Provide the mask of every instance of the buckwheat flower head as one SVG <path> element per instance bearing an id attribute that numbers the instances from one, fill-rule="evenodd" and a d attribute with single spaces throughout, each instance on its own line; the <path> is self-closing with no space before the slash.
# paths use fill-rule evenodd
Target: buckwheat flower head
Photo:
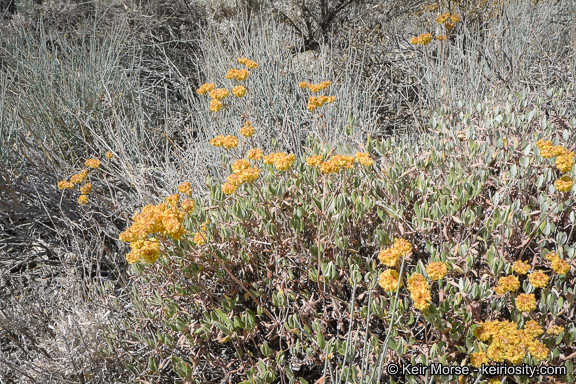
<path id="1" fill-rule="evenodd" d="M 213 83 L 205 83 L 196 91 L 200 94 L 205 94 L 215 89 L 215 84 Z"/>
<path id="2" fill-rule="evenodd" d="M 235 193 L 238 187 L 238 186 L 233 184 L 229 182 L 227 182 L 222 185 L 222 192 L 228 195 Z"/>
<path id="3" fill-rule="evenodd" d="M 92 192 L 92 184 L 90 183 L 86 183 L 80 188 L 81 194 L 85 194 L 84 195 L 88 194 Z"/>
<path id="4" fill-rule="evenodd" d="M 193 239 L 194 243 L 199 246 L 206 244 L 207 238 L 205 233 L 200 232 L 196 232 Z"/>
<path id="5" fill-rule="evenodd" d="M 420 37 L 418 36 L 414 36 L 416 37 L 412 37 L 409 41 L 411 44 L 415 45 L 419 45 L 420 43 Z"/>
<path id="6" fill-rule="evenodd" d="M 234 68 L 228 70 L 225 76 L 226 79 L 234 79 L 236 76 L 236 72 L 237 74 L 238 70 Z"/>
<path id="7" fill-rule="evenodd" d="M 531 268 L 532 267 L 528 264 L 520 260 L 518 260 L 514 262 L 513 267 L 513 271 L 518 274 L 521 275 L 523 275 L 527 273 Z"/>
<path id="8" fill-rule="evenodd" d="M 451 30 L 454 28 L 455 24 L 451 22 L 448 22 L 444 24 L 445 28 L 450 31 Z"/>
<path id="9" fill-rule="evenodd" d="M 567 274 L 570 270 L 570 264 L 566 261 L 557 256 L 557 257 L 552 260 L 552 262 L 551 266 L 552 270 L 559 275 L 563 275 Z"/>
<path id="10" fill-rule="evenodd" d="M 543 328 L 534 320 L 529 320 L 529 321 L 525 323 L 523 330 L 529 334 L 534 338 L 539 336 L 543 334 L 544 332 Z"/>
<path id="11" fill-rule="evenodd" d="M 470 355 L 470 364 L 475 367 L 480 368 L 482 364 L 488 364 L 489 360 L 485 352 L 476 352 L 471 354 Z"/>
<path id="12" fill-rule="evenodd" d="M 262 159 L 263 155 L 263 151 L 259 149 L 255 148 L 253 148 L 249 150 L 247 156 L 249 160 L 258 161 Z"/>
<path id="13" fill-rule="evenodd" d="M 414 273 L 408 280 L 408 290 L 410 291 L 411 297 L 414 302 L 414 306 L 418 309 L 422 311 L 429 307 L 431 300 L 431 294 L 429 289 L 429 285 L 424 276 L 418 273 Z"/>
<path id="14" fill-rule="evenodd" d="M 83 194 L 78 198 L 78 202 L 80 205 L 84 205 L 88 203 L 88 196 L 84 194 Z"/>
<path id="15" fill-rule="evenodd" d="M 228 149 L 234 148 L 238 146 L 238 140 L 235 136 L 229 135 L 223 138 L 223 146 Z"/>
<path id="16" fill-rule="evenodd" d="M 356 160 L 353 156 L 339 155 L 334 155 L 329 161 L 331 162 L 337 167 L 338 171 L 345 168 L 346 169 L 353 169 Z"/>
<path id="17" fill-rule="evenodd" d="M 399 275 L 397 271 L 392 269 L 388 269 L 380 274 L 379 279 L 379 284 L 385 291 L 390 292 L 395 292 L 398 286 L 399 279 Z"/>
<path id="18" fill-rule="evenodd" d="M 520 286 L 519 280 L 516 276 L 510 275 L 511 276 L 500 277 L 498 284 L 495 288 L 495 293 L 499 295 L 509 292 L 516 291 Z"/>
<path id="19" fill-rule="evenodd" d="M 334 173 L 339 171 L 339 169 L 333 162 L 329 161 L 325 161 L 320 164 L 319 169 L 322 173 L 329 174 Z"/>
<path id="20" fill-rule="evenodd" d="M 524 312 L 528 312 L 536 309 L 536 302 L 535 295 L 533 294 L 520 294 L 516 299 L 516 308 L 521 311 Z"/>
<path id="21" fill-rule="evenodd" d="M 177 186 L 177 188 L 178 192 L 190 196 L 192 192 L 192 187 L 190 182 L 184 182 Z"/>
<path id="22" fill-rule="evenodd" d="M 250 137 L 254 135 L 255 131 L 254 127 L 252 126 L 250 121 L 246 121 L 240 131 L 241 135 L 245 137 Z"/>
<path id="23" fill-rule="evenodd" d="M 223 105 L 222 101 L 221 101 L 218 99 L 213 99 L 210 101 L 209 108 L 210 112 L 217 112 L 222 109 Z"/>
<path id="24" fill-rule="evenodd" d="M 389 267 L 395 267 L 398 263 L 401 257 L 401 255 L 399 251 L 393 248 L 385 248 L 380 251 L 378 257 L 379 261 L 383 264 Z"/>
<path id="25" fill-rule="evenodd" d="M 554 155 L 555 156 L 570 155 L 574 156 L 574 153 L 573 153 L 569 151 L 565 148 L 562 146 L 558 145 L 552 147 L 552 152 Z"/>
<path id="26" fill-rule="evenodd" d="M 420 44 L 425 46 L 429 44 L 432 41 L 433 37 L 430 33 L 427 33 L 420 35 L 419 40 L 420 38 Z"/>
<path id="27" fill-rule="evenodd" d="M 180 199 L 180 195 L 176 193 L 166 197 L 166 201 L 168 202 L 169 206 L 174 207 L 179 203 Z"/>
<path id="28" fill-rule="evenodd" d="M 112 152 L 108 151 L 106 153 L 106 158 L 110 160 L 114 157 L 114 154 Z"/>
<path id="29" fill-rule="evenodd" d="M 322 156 L 318 155 L 313 155 L 315 156 L 308 157 L 306 161 L 307 165 L 314 167 L 317 167 L 321 165 L 323 160 Z"/>
<path id="30" fill-rule="evenodd" d="M 195 205 L 195 204 L 194 200 L 190 199 L 184 199 L 180 204 L 181 209 L 186 212 L 188 213 L 192 213 L 194 209 Z"/>
<path id="31" fill-rule="evenodd" d="M 556 325 L 550 325 L 547 330 L 547 333 L 550 334 L 558 335 L 564 331 L 564 327 Z"/>
<path id="32" fill-rule="evenodd" d="M 245 159 L 238 159 L 240 160 L 236 160 L 232 165 L 232 169 L 234 173 L 238 173 L 245 169 L 251 168 L 250 167 L 251 165 L 249 161 Z"/>
<path id="33" fill-rule="evenodd" d="M 74 184 L 71 182 L 64 180 L 58 182 L 58 189 L 61 190 L 68 189 L 72 189 L 74 188 Z"/>
<path id="34" fill-rule="evenodd" d="M 546 274 L 539 270 L 532 272 L 529 276 L 528 276 L 530 284 L 537 288 L 543 288 L 547 286 L 549 280 L 549 276 L 546 275 Z"/>
<path id="35" fill-rule="evenodd" d="M 429 264 L 426 268 L 426 272 L 430 278 L 430 279 L 435 280 L 441 280 L 446 275 L 447 271 L 447 267 L 445 263 L 441 262 L 434 262 Z"/>
<path id="36" fill-rule="evenodd" d="M 399 251 L 401 255 L 401 256 L 405 256 L 412 252 L 412 244 L 406 240 L 401 238 L 394 239 L 394 243 L 393 248 Z"/>
<path id="37" fill-rule="evenodd" d="M 229 92 L 227 89 L 223 88 L 219 88 L 210 92 L 209 96 L 213 99 L 221 100 L 229 96 Z"/>
<path id="38" fill-rule="evenodd" d="M 528 350 L 531 356 L 539 360 L 546 360 L 549 354 L 549 351 L 543 343 L 539 341 L 534 341 L 528 346 Z"/>
<path id="39" fill-rule="evenodd" d="M 455 14 L 454 13 L 451 17 L 451 21 L 454 23 L 457 23 L 461 21 L 461 19 L 459 15 Z"/>
<path id="40" fill-rule="evenodd" d="M 442 41 L 447 39 L 447 36 L 445 35 L 438 35 L 436 38 L 437 40 Z"/>
<path id="41" fill-rule="evenodd" d="M 248 70 L 244 69 L 237 71 L 235 76 L 236 80 L 241 81 L 246 80 L 250 72 Z"/>
<path id="42" fill-rule="evenodd" d="M 570 176 L 564 175 L 564 176 L 554 182 L 554 187 L 560 192 L 569 192 L 571 189 L 573 185 L 573 180 Z"/>
<path id="43" fill-rule="evenodd" d="M 374 161 L 375 160 L 371 159 L 368 153 L 361 152 L 357 152 L 355 155 L 355 159 L 362 165 L 367 167 L 371 167 L 373 165 Z"/>
<path id="44" fill-rule="evenodd" d="M 540 154 L 543 158 L 551 158 L 555 156 L 556 156 L 556 150 L 551 141 L 547 140 L 546 141 L 541 139 L 536 143 L 538 148 L 539 148 Z"/>
<path id="45" fill-rule="evenodd" d="M 88 169 L 85 169 L 79 173 L 72 176 L 70 181 L 75 184 L 78 184 L 84 181 L 86 178 L 88 174 Z"/>
<path id="46" fill-rule="evenodd" d="M 222 146 L 224 144 L 225 136 L 221 135 L 218 135 L 209 141 L 209 144 L 216 147 Z"/>
<path id="47" fill-rule="evenodd" d="M 307 82 L 303 81 L 302 81 L 298 83 L 298 86 L 303 89 L 307 88 L 309 84 Z"/>
<path id="48" fill-rule="evenodd" d="M 87 160 L 86 160 L 85 164 L 87 167 L 95 169 L 99 167 L 100 165 L 100 160 L 96 158 L 92 158 Z"/>
<path id="49" fill-rule="evenodd" d="M 450 13 L 448 12 L 438 16 L 435 21 L 439 24 L 444 24 L 450 17 Z"/>
<path id="50" fill-rule="evenodd" d="M 233 86 L 232 92 L 234 96 L 239 98 L 244 97 L 246 93 L 246 89 L 244 86 L 238 85 L 234 87 Z"/>
<path id="51" fill-rule="evenodd" d="M 559 155 L 556 159 L 555 164 L 556 168 L 560 170 L 560 171 L 564 173 L 569 172 L 572 168 L 574 164 L 574 153 L 570 152 L 571 153 Z"/>

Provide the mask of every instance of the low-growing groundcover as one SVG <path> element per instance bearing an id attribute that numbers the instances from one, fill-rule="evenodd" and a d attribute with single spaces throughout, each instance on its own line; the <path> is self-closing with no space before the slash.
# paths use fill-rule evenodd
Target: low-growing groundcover
<path id="1" fill-rule="evenodd" d="M 416 139 L 392 138 L 355 143 L 328 143 L 309 137 L 303 158 L 276 148 L 269 154 L 257 147 L 260 128 L 251 122 L 249 75 L 259 64 L 246 58 L 239 59 L 245 69 L 230 69 L 218 89 L 215 83 L 206 83 L 199 90 L 217 125 L 221 110 L 238 111 L 238 135 L 216 136 L 205 144 L 219 147 L 226 181 L 207 178 L 208 196 L 193 190 L 187 180 L 161 202 L 143 207 L 119 238 L 132 246 L 126 257 L 133 266 L 133 315 L 108 333 L 109 357 L 123 360 L 138 379 L 153 382 L 311 383 L 452 382 L 574 382 L 575 282 L 574 136 L 575 120 L 569 120 L 559 101 L 571 89 L 548 92 L 549 101 L 538 97 L 530 103 L 528 92 L 493 103 L 486 101 L 451 111 L 445 108 L 432 118 L 428 132 Z M 393 363 L 400 365 L 441 363 L 447 366 L 517 365 L 565 367 L 563 374 L 554 377 L 509 375 L 434 376 L 428 371 L 418 375 L 387 372 L 386 365 Z M 329 81 L 301 82 L 299 88 L 309 96 L 306 107 L 321 130 L 324 108 L 330 108 Z M 86 170 L 59 184 L 60 189 L 71 189 L 93 176 Z M 91 184 L 81 185 L 80 204 L 90 204 Z M 85 165 L 92 169 L 105 168 L 109 162 L 90 158 Z"/>

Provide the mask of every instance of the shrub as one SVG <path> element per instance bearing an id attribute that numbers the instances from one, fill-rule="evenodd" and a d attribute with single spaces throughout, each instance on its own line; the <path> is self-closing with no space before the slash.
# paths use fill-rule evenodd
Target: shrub
<path id="1" fill-rule="evenodd" d="M 305 156 L 275 152 L 264 156 L 252 148 L 258 128 L 240 142 L 236 136 L 215 136 L 209 143 L 220 148 L 222 167 L 229 175 L 225 183 L 208 177 L 209 196 L 194 199 L 187 183 L 162 203 L 146 206 L 120 238 L 131 243 L 132 251 L 127 257 L 137 278 L 132 296 L 138 313 L 123 326 L 136 329 L 130 338 L 144 349 L 137 356 L 126 349 L 121 355 L 141 377 L 202 382 L 224 380 L 265 383 L 278 381 L 379 382 L 381 378 L 416 382 L 416 377 L 385 373 L 385 363 L 439 363 L 458 366 L 475 366 L 486 363 L 565 365 L 565 380 L 573 380 L 573 358 L 567 359 L 574 339 L 574 277 L 573 273 L 575 212 L 574 207 L 572 130 L 575 125 L 559 102 L 566 90 L 548 92 L 553 108 L 545 114 L 543 98 L 529 104 L 527 92 L 503 101 L 494 97 L 455 112 L 443 108 L 431 121 L 430 132 L 412 140 L 367 140 L 364 149 L 345 144 L 329 145 L 309 137 Z M 239 110 L 224 90 L 207 83 L 198 90 L 223 104 L 224 111 L 213 109 L 213 115 Z M 111 352 L 118 353 L 121 334 L 110 336 Z M 430 378 L 428 372 L 424 380 L 454 381 L 459 377 L 447 375 Z M 317 89 L 328 86 L 304 84 L 300 88 Z M 522 383 L 531 381 L 525 376 L 513 376 Z M 310 108 L 320 119 L 323 113 Z M 252 119 L 249 111 L 240 118 Z M 473 372 L 478 381 L 486 378 Z"/>

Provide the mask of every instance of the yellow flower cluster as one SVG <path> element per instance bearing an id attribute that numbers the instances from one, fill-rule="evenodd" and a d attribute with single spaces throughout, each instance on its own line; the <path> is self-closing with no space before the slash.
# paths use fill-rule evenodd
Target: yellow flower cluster
<path id="1" fill-rule="evenodd" d="M 360 152 L 356 152 L 355 157 L 356 161 L 362 165 L 367 167 L 371 167 L 373 165 L 374 161 L 369 155 L 368 153 Z"/>
<path id="2" fill-rule="evenodd" d="M 563 172 L 563 173 L 570 172 L 574 164 L 574 152 L 571 152 L 566 150 L 556 158 L 555 163 L 556 168 Z"/>
<path id="3" fill-rule="evenodd" d="M 554 185 L 557 190 L 561 192 L 569 192 L 571 189 L 573 185 L 573 180 L 570 176 L 566 175 L 564 175 L 559 179 L 554 182 Z"/>
<path id="4" fill-rule="evenodd" d="M 148 239 L 148 235 L 158 234 L 165 236 L 169 236 L 176 240 L 180 239 L 187 231 L 182 224 L 185 218 L 187 212 L 194 203 L 186 199 L 187 204 L 180 208 L 178 207 L 179 195 L 175 194 L 167 197 L 167 203 L 161 203 L 157 205 L 148 205 L 143 208 L 142 212 L 133 216 L 134 223 L 130 227 L 120 234 L 119 239 L 124 242 L 130 242 L 132 250 L 126 257 L 129 263 L 134 263 L 141 259 L 147 262 L 154 262 L 159 256 L 159 243 L 152 239 Z"/>
<path id="5" fill-rule="evenodd" d="M 251 182 L 255 180 L 259 177 L 260 171 L 257 167 L 247 167 L 249 168 L 242 169 L 237 172 L 232 174 L 227 177 L 227 182 L 222 185 L 222 190 L 224 193 L 229 195 L 235 193 L 238 187 L 242 184 Z"/>
<path id="6" fill-rule="evenodd" d="M 490 343 L 487 352 L 487 356 L 492 362 L 501 363 L 507 361 L 514 365 L 520 364 L 524 359 L 528 351 L 532 357 L 539 360 L 543 360 L 547 358 L 549 351 L 542 342 L 534 339 L 534 328 L 517 329 L 517 325 L 514 322 L 494 320 L 481 323 L 474 331 L 474 336 L 479 340 L 486 343 Z"/>
<path id="7" fill-rule="evenodd" d="M 323 106 L 326 102 L 327 103 L 329 104 L 334 102 L 336 98 L 334 97 L 336 96 L 318 96 L 320 97 L 311 96 L 308 100 L 307 108 L 309 111 L 313 111 L 318 108 Z"/>
<path id="8" fill-rule="evenodd" d="M 436 23 L 441 24 L 443 24 L 447 22 L 450 18 L 450 13 L 448 12 L 441 15 L 436 18 Z"/>
<path id="9" fill-rule="evenodd" d="M 185 183 L 181 183 L 177 188 L 178 192 L 179 192 L 188 196 L 190 196 L 192 192 L 192 187 L 190 182 L 183 182 Z"/>
<path id="10" fill-rule="evenodd" d="M 238 146 L 238 140 L 235 136 L 229 135 L 225 136 L 221 135 L 218 135 L 209 141 L 209 144 L 213 146 L 218 147 L 223 146 L 228 149 L 234 148 Z"/>
<path id="11" fill-rule="evenodd" d="M 218 112 L 223 106 L 223 102 L 218 99 L 213 99 L 210 101 L 209 108 L 210 112 Z"/>
<path id="12" fill-rule="evenodd" d="M 243 58 L 239 58 L 237 59 L 239 63 L 244 65 L 250 69 L 254 69 L 258 67 L 258 65 L 256 61 L 248 59 L 249 58 L 244 57 Z"/>
<path id="13" fill-rule="evenodd" d="M 85 194 L 81 194 L 78 199 L 78 203 L 81 205 L 84 205 L 88 203 L 88 196 Z"/>
<path id="14" fill-rule="evenodd" d="M 196 232 L 194 236 L 193 240 L 196 245 L 200 246 L 205 244 L 207 240 L 206 234 L 202 232 Z"/>
<path id="15" fill-rule="evenodd" d="M 553 253 L 549 253 L 547 256 L 552 254 L 553 256 L 550 257 L 551 265 L 552 270 L 559 275 L 564 275 L 568 273 L 570 269 L 570 264 L 564 260 L 560 258 L 557 254 Z"/>
<path id="16" fill-rule="evenodd" d="M 95 169 L 99 167 L 100 165 L 100 160 L 96 158 L 92 158 L 87 160 L 86 159 L 85 165 L 90 168 Z"/>
<path id="17" fill-rule="evenodd" d="M 342 169 L 353 169 L 355 163 L 355 159 L 353 156 L 339 155 L 334 155 L 327 161 L 322 162 L 319 169 L 323 173 L 329 174 L 338 172 Z"/>
<path id="18" fill-rule="evenodd" d="M 228 71 L 225 76 L 226 79 L 234 79 L 238 81 L 241 81 L 246 80 L 250 72 L 248 70 L 244 69 L 239 70 L 234 68 L 233 68 L 229 70 Z"/>
<path id="19" fill-rule="evenodd" d="M 501 295 L 505 293 L 515 291 L 519 289 L 520 285 L 518 278 L 515 276 L 511 275 L 509 276 L 501 277 L 498 282 L 498 284 L 495 288 L 495 293 L 499 295 Z"/>
<path id="20" fill-rule="evenodd" d="M 248 159 L 255 161 L 258 161 L 262 159 L 263 155 L 263 151 L 259 149 L 255 148 L 253 148 L 249 150 L 247 155 Z"/>
<path id="21" fill-rule="evenodd" d="M 531 266 L 530 265 L 520 260 L 518 260 L 514 262 L 513 267 L 513 271 L 520 275 L 526 275 L 531 268 Z"/>
<path id="22" fill-rule="evenodd" d="M 447 36 L 445 35 L 439 35 L 435 38 L 439 41 L 442 41 L 447 39 Z"/>
<path id="23" fill-rule="evenodd" d="M 246 121 L 240 131 L 241 135 L 245 137 L 250 137 L 254 135 L 255 131 L 254 127 L 252 126 L 250 121 Z"/>
<path id="24" fill-rule="evenodd" d="M 318 84 L 313 84 L 302 81 L 298 84 L 300 88 L 308 88 L 311 92 L 316 93 L 320 91 L 328 88 L 332 83 L 331 81 L 324 81 Z"/>
<path id="25" fill-rule="evenodd" d="M 379 279 L 379 284 L 385 291 L 390 292 L 395 292 L 398 286 L 399 278 L 399 274 L 396 270 L 388 269 L 380 274 Z M 402 282 L 400 285 L 402 286 Z"/>
<path id="26" fill-rule="evenodd" d="M 234 87 L 233 86 L 232 92 L 234 96 L 240 98 L 244 97 L 246 93 L 246 89 L 244 86 L 238 85 Z"/>
<path id="27" fill-rule="evenodd" d="M 383 249 L 379 252 L 378 258 L 383 264 L 389 267 L 394 267 L 397 265 L 401 258 L 409 254 L 412 250 L 412 245 L 407 241 L 403 239 L 395 239 L 394 245 L 392 247 Z"/>
<path id="28" fill-rule="evenodd" d="M 540 151 L 540 155 L 544 158 L 550 158 L 557 157 L 555 161 L 555 167 L 564 173 L 570 172 L 573 167 L 575 154 L 572 152 L 561 146 L 554 146 L 551 141 L 540 139 L 536 144 Z M 566 192 L 570 191 L 573 185 L 573 180 L 569 175 L 565 175 L 554 182 L 554 185 L 557 190 L 561 192 Z"/>
<path id="29" fill-rule="evenodd" d="M 250 168 L 251 165 L 249 161 L 245 159 L 238 159 L 240 160 L 236 160 L 232 165 L 233 174 L 234 173 L 239 173 L 243 170 Z"/>
<path id="30" fill-rule="evenodd" d="M 547 333 L 550 334 L 558 335 L 564 331 L 564 327 L 556 325 L 550 325 L 547 330 Z"/>
<path id="31" fill-rule="evenodd" d="M 127 261 L 131 264 L 135 263 L 140 260 L 142 260 L 147 263 L 152 263 L 156 261 L 161 255 L 160 247 L 160 243 L 156 238 L 151 238 L 146 240 L 139 240 L 131 242 L 131 250 L 126 256 Z"/>
<path id="32" fill-rule="evenodd" d="M 470 364 L 476 368 L 480 368 L 482 364 L 488 364 L 489 360 L 485 352 L 475 352 L 477 353 L 472 353 L 470 356 Z"/>
<path id="33" fill-rule="evenodd" d="M 88 174 L 88 169 L 85 169 L 79 173 L 72 176 L 71 177 L 70 181 L 74 184 L 78 184 L 84 181 L 86 178 Z"/>
<path id="34" fill-rule="evenodd" d="M 426 272 L 430 278 L 430 279 L 435 280 L 440 280 L 444 278 L 447 272 L 447 267 L 445 263 L 441 262 L 431 262 L 426 268 Z"/>
<path id="35" fill-rule="evenodd" d="M 197 93 L 202 95 L 210 92 L 214 90 L 215 88 L 215 84 L 213 83 L 204 83 L 198 90 L 197 88 Z"/>
<path id="36" fill-rule="evenodd" d="M 414 302 L 414 306 L 421 311 L 422 311 L 428 308 L 431 301 L 431 295 L 429 285 L 424 276 L 418 273 L 414 273 L 408 280 L 408 289 L 411 295 L 411 298 Z"/>
<path id="37" fill-rule="evenodd" d="M 533 320 L 528 320 L 525 324 L 523 329 L 525 333 L 527 333 L 534 338 L 541 336 L 544 332 L 543 328 L 541 327 L 537 321 Z"/>
<path id="38" fill-rule="evenodd" d="M 323 161 L 323 157 L 320 155 L 313 155 L 315 156 L 308 157 L 306 161 L 307 165 L 315 167 L 317 167 L 321 165 Z"/>
<path id="39" fill-rule="evenodd" d="M 516 299 L 516 308 L 521 311 L 524 312 L 528 312 L 536 309 L 536 302 L 535 295 L 533 294 L 520 294 Z"/>
<path id="40" fill-rule="evenodd" d="M 74 188 L 74 184 L 71 182 L 64 180 L 58 182 L 58 188 L 59 190 L 68 189 L 72 189 Z"/>
<path id="41" fill-rule="evenodd" d="M 186 199 L 181 202 L 181 209 L 188 213 L 192 213 L 194 209 L 195 205 L 195 204 L 194 200 L 190 199 Z"/>
<path id="42" fill-rule="evenodd" d="M 295 160 L 295 154 L 286 155 L 285 153 L 273 153 L 264 157 L 264 163 L 270 165 L 274 164 L 277 170 L 281 171 L 285 171 L 290 168 Z"/>
<path id="43" fill-rule="evenodd" d="M 546 274 L 539 270 L 537 270 L 530 274 L 528 277 L 530 284 L 537 288 L 544 288 L 548 285 L 549 278 Z"/>
<path id="44" fill-rule="evenodd" d="M 214 90 L 210 92 L 209 96 L 213 99 L 221 100 L 229 96 L 229 92 L 227 89 L 223 88 L 217 88 L 219 89 L 214 89 Z"/>
<path id="45" fill-rule="evenodd" d="M 114 154 L 112 152 L 108 151 L 106 153 L 106 158 L 110 160 L 114 157 Z"/>
<path id="46" fill-rule="evenodd" d="M 410 38 L 410 43 L 414 45 L 422 45 L 426 46 L 427 45 L 431 42 L 433 37 L 430 33 L 425 33 L 415 37 Z"/>
<path id="47" fill-rule="evenodd" d="M 81 194 L 86 195 L 92 192 L 92 184 L 90 183 L 86 183 L 80 188 Z"/>

